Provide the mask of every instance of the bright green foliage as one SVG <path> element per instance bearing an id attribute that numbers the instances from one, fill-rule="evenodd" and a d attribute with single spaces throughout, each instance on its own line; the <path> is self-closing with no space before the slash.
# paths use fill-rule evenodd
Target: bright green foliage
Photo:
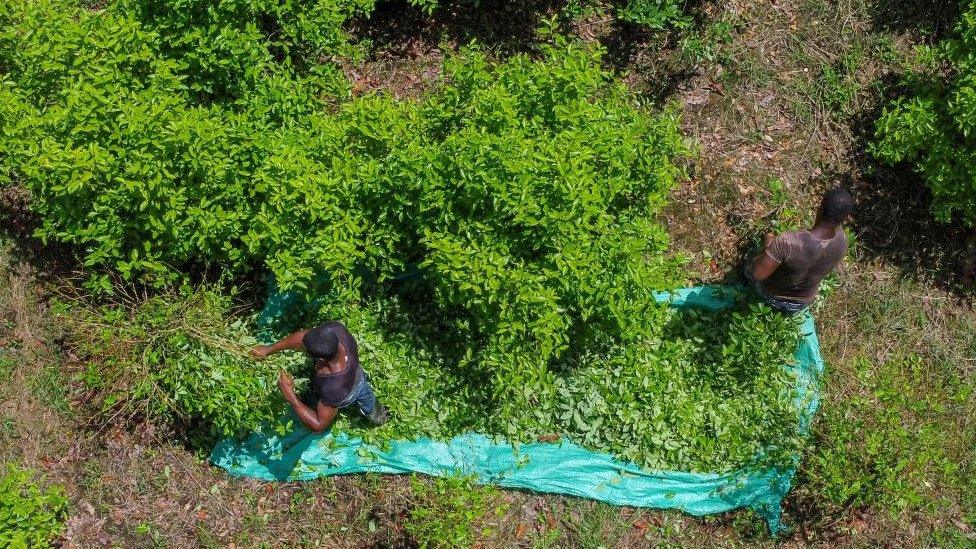
<path id="1" fill-rule="evenodd" d="M 444 440 L 473 430 L 517 443 L 565 437 L 589 449 L 605 451 L 650 468 L 705 472 L 729 470 L 754 463 L 789 465 L 799 445 L 793 377 L 784 369 L 798 343 L 795 321 L 755 303 L 716 313 L 655 307 L 643 336 L 627 348 L 605 331 L 596 332 L 587 347 L 573 350 L 541 375 L 529 369 L 514 370 L 499 378 L 490 361 L 471 359 L 477 336 L 458 327 L 465 320 L 440 313 L 409 287 L 403 296 L 391 295 L 366 305 L 324 304 L 321 317 L 342 318 L 358 339 L 362 362 L 381 401 L 390 409 L 393 420 L 379 428 L 368 428 L 353 408 L 339 415 L 334 428 L 377 444 L 425 436 Z M 244 323 L 229 313 L 229 301 L 212 292 L 201 290 L 94 310 L 77 301 L 56 307 L 58 322 L 66 327 L 76 351 L 89 366 L 80 378 L 112 418 L 121 412 L 182 421 L 215 435 L 239 435 L 281 415 L 287 408 L 275 384 L 278 368 L 288 368 L 297 379 L 299 391 L 307 390 L 311 370 L 301 353 L 285 353 L 257 363 L 245 355 L 253 342 Z"/>
<path id="2" fill-rule="evenodd" d="M 484 523 L 492 509 L 497 515 L 505 512 L 505 505 L 500 504 L 497 489 L 489 486 L 476 486 L 472 480 L 461 476 L 427 479 L 413 475 L 411 481 L 414 503 L 402 525 L 419 547 L 432 549 L 470 547 L 479 539 L 490 534 Z"/>
<path id="3" fill-rule="evenodd" d="M 728 470 L 751 464 L 761 453 L 766 464 L 788 465 L 800 446 L 793 377 L 783 367 L 791 361 L 798 342 L 796 322 L 755 303 L 716 313 L 656 307 L 641 339 L 624 348 L 604 331 L 594 335 L 587 348 L 575 350 L 540 377 L 527 368 L 499 379 L 488 361 L 465 363 L 471 342 L 458 337 L 454 319 L 419 312 L 409 298 L 396 298 L 360 308 L 323 308 L 322 317 L 333 318 L 340 313 L 360 342 L 361 359 L 382 402 L 390 409 L 393 420 L 379 428 L 364 428 L 355 415 L 339 417 L 337 428 L 380 444 L 387 440 L 425 436 L 443 439 L 471 431 L 497 435 L 514 442 L 528 442 L 565 437 L 589 449 L 606 451 L 649 468 L 706 472 Z"/>
<path id="4" fill-rule="evenodd" d="M 134 416 L 177 420 L 202 427 L 204 432 L 218 436 L 242 434 L 280 416 L 285 406 L 276 384 L 278 368 L 290 368 L 290 363 L 281 357 L 258 363 L 247 356 L 250 347 L 257 344 L 242 321 L 229 321 L 230 300 L 217 292 L 199 290 L 178 295 L 155 297 L 143 302 L 113 304 L 94 309 L 79 300 L 61 302 L 54 310 L 60 324 L 66 327 L 72 344 L 87 365 L 79 380 L 98 397 L 99 411 L 113 418 Z"/>
<path id="5" fill-rule="evenodd" d="M 794 400 L 795 379 L 784 370 L 797 346 L 796 323 L 757 304 L 750 309 L 714 313 L 692 310 L 677 312 L 669 309 L 667 325 L 631 347 L 608 355 L 598 352 L 582 358 L 579 365 L 557 383 L 557 429 L 585 447 L 606 451 L 651 468 L 672 470 L 680 463 L 692 463 L 695 471 L 725 470 L 736 464 L 745 465 L 762 453 L 767 462 L 786 464 L 798 449 L 797 410 Z"/>
<path id="6" fill-rule="evenodd" d="M 955 37 L 926 52 L 938 64 L 946 64 L 953 74 L 947 79 L 942 71 L 936 71 L 930 76 L 914 74 L 911 80 L 914 95 L 898 99 L 884 109 L 877 126 L 877 141 L 873 147 L 874 154 L 887 162 L 910 162 L 924 179 L 932 193 L 932 210 L 938 220 L 948 221 L 956 216 L 968 225 L 976 224 L 976 137 L 974 130 L 976 126 L 976 4 L 963 14 L 957 26 Z"/>
<path id="7" fill-rule="evenodd" d="M 652 28 L 660 29 L 673 24 L 687 22 L 687 17 L 682 10 L 684 3 L 678 0 L 629 0 L 617 13 L 621 19 Z"/>
<path id="8" fill-rule="evenodd" d="M 153 19 L 123 1 L 98 14 L 56 3 L 19 1 L 7 6 L 0 51 L 8 76 L 0 103 L 12 115 L 4 118 L 3 171 L 33 192 L 33 206 L 45 219 L 40 235 L 85 245 L 88 263 L 112 266 L 127 276 L 148 275 L 163 281 L 179 276 L 175 268 L 190 264 L 215 265 L 232 276 L 257 266 L 270 270 L 281 284 L 355 302 L 368 295 L 370 282 L 392 278 L 417 263 L 437 305 L 445 312 L 461 311 L 484 343 L 479 352 L 503 373 L 528 367 L 538 378 L 585 325 L 597 325 L 626 340 L 643 322 L 649 290 L 675 285 L 677 264 L 664 258 L 667 235 L 652 218 L 680 173 L 672 159 L 685 151 L 674 114 L 651 115 L 600 67 L 600 52 L 565 43 L 542 47 L 538 61 L 519 55 L 498 66 L 477 50 L 467 51 L 446 62 L 444 83 L 422 102 L 398 102 L 382 96 L 359 97 L 332 113 L 315 100 L 323 79 L 300 76 L 271 53 L 282 44 L 261 42 L 252 25 L 254 7 L 186 8 L 187 13 Z M 228 41 L 210 40 L 231 50 L 209 51 L 202 45 L 211 26 L 227 29 Z M 331 39 L 302 35 L 302 48 L 327 47 Z M 282 36 L 299 35 L 300 23 L 283 25 Z M 312 284 L 319 272 L 330 276 L 325 286 Z"/>
<path id="9" fill-rule="evenodd" d="M 331 274 L 332 296 L 364 297 L 362 279 L 386 281 L 417 263 L 430 298 L 443 314 L 463 316 L 468 330 L 483 340 L 480 356 L 503 369 L 528 367 L 543 376 L 546 363 L 559 355 L 584 322 L 600 325 L 625 338 L 641 320 L 649 290 L 674 284 L 677 263 L 663 258 L 667 235 L 652 217 L 679 173 L 671 159 L 684 151 L 674 116 L 652 116 L 634 107 L 631 98 L 599 68 L 597 53 L 568 46 L 545 48 L 542 62 L 519 56 L 495 67 L 478 51 L 468 51 L 445 65 L 447 83 L 421 103 L 398 103 L 384 97 L 368 97 L 347 105 L 337 117 L 314 119 L 315 131 L 290 136 L 290 155 L 272 158 L 275 167 L 255 177 L 278 198 L 268 203 L 245 239 L 269 243 L 267 263 L 283 285 L 309 288 L 313 264 Z"/>
<path id="10" fill-rule="evenodd" d="M 434 300 L 443 311 L 463 310 L 483 343 L 480 358 L 501 374 L 515 370 L 544 375 L 545 364 L 567 349 L 571 338 L 584 335 L 583 324 L 599 326 L 623 338 L 634 337 L 649 306 L 645 298 L 652 289 L 673 284 L 677 264 L 662 257 L 668 237 L 652 217 L 678 174 L 670 158 L 683 151 L 673 117 L 651 117 L 631 107 L 623 88 L 609 84 L 591 51 L 549 48 L 542 63 L 520 56 L 493 70 L 483 56 L 473 51 L 446 66 L 451 84 L 419 106 L 413 143 L 404 143 L 398 132 L 387 134 L 383 180 L 397 180 L 400 233 L 408 235 L 397 257 L 416 257 L 433 292 Z"/>
<path id="11" fill-rule="evenodd" d="M 158 53 L 176 62 L 175 71 L 200 103 L 245 101 L 242 105 L 251 110 L 261 107 L 287 118 L 307 114 L 305 109 L 316 106 L 314 99 L 307 97 L 300 77 L 317 71 L 334 72 L 334 67 L 322 62 L 335 55 L 353 53 L 342 25 L 355 14 L 367 14 L 373 10 L 374 0 L 236 0 L 216 2 L 205 0 L 119 0 L 112 10 L 133 17 L 142 28 L 158 35 Z M 306 106 L 298 100 L 312 99 Z"/>
<path id="12" fill-rule="evenodd" d="M 32 190 L 34 208 L 46 219 L 39 235 L 80 244 L 88 249 L 87 263 L 110 265 L 124 274 L 148 273 L 164 279 L 174 277 L 171 264 L 216 263 L 234 273 L 249 260 L 240 239 L 254 218 L 256 201 L 247 180 L 268 149 L 262 145 L 274 130 L 321 108 L 321 94 L 346 85 L 329 65 L 318 66 L 303 76 L 273 58 L 272 45 L 261 40 L 254 23 L 214 8 L 207 11 L 216 21 L 210 26 L 185 29 L 184 41 L 174 35 L 168 20 L 143 22 L 122 3 L 94 13 L 57 0 L 38 2 L 15 0 L 0 7 L 0 72 L 5 73 L 0 89 L 3 130 L 0 134 L 0 173 Z M 229 51 L 207 51 L 200 33 L 220 36 L 210 41 Z M 180 13 L 176 2 L 166 14 Z M 233 3 L 220 2 L 221 10 Z"/>
<path id="13" fill-rule="evenodd" d="M 68 504 L 63 488 L 57 487 L 43 489 L 36 484 L 30 471 L 11 465 L 0 477 L 0 549 L 41 549 L 51 547 L 63 528 Z"/>

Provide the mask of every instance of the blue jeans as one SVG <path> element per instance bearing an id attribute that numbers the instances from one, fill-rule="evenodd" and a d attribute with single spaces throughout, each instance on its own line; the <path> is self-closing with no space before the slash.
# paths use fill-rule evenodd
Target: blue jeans
<path id="1" fill-rule="evenodd" d="M 341 403 L 338 407 L 343 408 L 350 406 L 353 404 L 357 404 L 363 414 L 368 416 L 374 411 L 377 400 L 375 394 L 364 373 L 361 373 L 357 382 L 347 399 Z"/>
<path id="2" fill-rule="evenodd" d="M 797 314 L 807 308 L 808 304 L 801 302 L 780 298 L 767 294 L 757 282 L 754 287 L 757 292 L 764 302 L 777 311 L 784 314 L 789 315 Z"/>

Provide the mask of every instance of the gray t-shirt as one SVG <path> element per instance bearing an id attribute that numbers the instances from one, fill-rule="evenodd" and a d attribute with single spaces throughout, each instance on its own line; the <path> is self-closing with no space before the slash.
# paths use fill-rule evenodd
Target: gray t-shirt
<path id="1" fill-rule="evenodd" d="M 815 298 L 821 281 L 841 262 L 847 252 L 847 237 L 843 230 L 839 230 L 832 239 L 821 239 L 807 230 L 782 233 L 766 248 L 765 253 L 781 265 L 761 284 L 764 292 L 779 298 L 809 303 Z"/>

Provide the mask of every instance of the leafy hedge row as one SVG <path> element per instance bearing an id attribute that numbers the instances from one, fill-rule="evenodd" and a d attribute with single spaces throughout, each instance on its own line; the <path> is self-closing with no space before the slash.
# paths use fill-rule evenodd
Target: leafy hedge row
<path id="1" fill-rule="evenodd" d="M 413 291 L 402 291 L 352 307 L 344 303 L 324 303 L 313 317 L 342 318 L 358 338 L 362 361 L 381 401 L 389 408 L 393 420 L 378 429 L 366 426 L 354 408 L 340 415 L 334 428 L 377 444 L 424 436 L 444 440 L 470 431 L 499 436 L 515 443 L 566 438 L 587 448 L 608 452 L 653 469 L 722 471 L 750 465 L 760 456 L 764 465 L 790 465 L 800 445 L 793 378 L 782 366 L 790 361 L 798 340 L 795 322 L 760 305 L 743 303 L 722 313 L 657 308 L 641 339 L 626 347 L 606 332 L 596 332 L 587 345 L 555 364 L 543 377 L 526 370 L 499 380 L 489 360 L 473 361 L 469 354 L 478 341 L 457 331 L 457 320 L 426 307 Z M 307 391 L 311 368 L 300 353 L 278 355 L 257 364 L 245 355 L 253 341 L 244 322 L 234 319 L 229 299 L 214 291 L 203 290 L 96 308 L 81 300 L 68 301 L 55 310 L 77 353 L 89 366 L 80 377 L 107 419 L 133 416 L 182 422 L 203 435 L 242 435 L 269 422 L 282 432 L 288 431 L 287 406 L 275 387 L 277 369 L 286 368 L 295 376 L 298 388 Z"/>
<path id="2" fill-rule="evenodd" d="M 3 112 L 2 173 L 29 189 L 44 223 L 39 234 L 84 246 L 89 264 L 113 266 L 125 275 L 171 281 L 188 265 L 211 265 L 235 275 L 256 267 L 269 270 L 283 286 L 339 296 L 350 303 L 362 298 L 369 282 L 390 279 L 416 263 L 422 270 L 439 308 L 465 310 L 496 361 L 517 353 L 539 365 L 561 353 L 580 326 L 596 322 L 627 338 L 642 321 L 648 292 L 675 282 L 675 263 L 662 257 L 668 238 L 652 217 L 680 172 L 672 159 L 685 151 L 674 114 L 651 115 L 600 68 L 600 53 L 571 44 L 543 47 L 538 61 L 520 55 L 499 66 L 474 49 L 447 61 L 442 85 L 422 102 L 402 102 L 372 94 L 325 109 L 326 79 L 276 59 L 274 50 L 292 42 L 260 40 L 248 10 L 204 11 L 208 18 L 178 23 L 143 18 L 137 4 L 122 2 L 93 13 L 56 1 L 15 0 L 4 7 L 0 59 L 5 75 L 0 94 Z M 322 272 L 332 275 L 325 285 L 313 283 Z M 329 41 L 316 36 L 296 49 Z M 218 44 L 220 52 L 204 51 L 203 42 Z"/>
<path id="3" fill-rule="evenodd" d="M 948 68 L 952 75 L 947 79 L 939 70 L 932 74 L 914 74 L 910 78 L 914 94 L 898 99 L 885 108 L 877 124 L 877 140 L 873 147 L 875 156 L 890 162 L 910 162 L 932 190 L 932 211 L 941 222 L 957 218 L 968 225 L 976 225 L 976 93 L 976 4 L 971 4 L 956 27 L 956 36 L 926 51 L 934 65 Z"/>
<path id="4" fill-rule="evenodd" d="M 88 263 L 111 265 L 125 274 L 149 273 L 166 279 L 175 276 L 174 268 L 193 261 L 224 265 L 231 273 L 244 267 L 260 250 L 249 250 L 243 237 L 265 195 L 250 189 L 254 175 L 275 149 L 276 133 L 323 110 L 325 103 L 347 95 L 345 78 L 328 62 L 299 71 L 286 52 L 333 44 L 335 25 L 313 17 L 292 17 L 300 22 L 291 31 L 292 35 L 309 26 L 320 30 L 298 46 L 279 38 L 266 40 L 256 24 L 264 17 L 254 11 L 263 2 L 142 2 L 115 2 L 102 12 L 89 12 L 70 1 L 48 0 L 41 2 L 14 0 L 0 7 L 0 70 L 4 75 L 0 90 L 3 127 L 0 173 L 32 190 L 35 207 L 45 220 L 41 236 L 79 243 L 88 249 Z M 291 29 L 278 21 L 276 28 Z"/>

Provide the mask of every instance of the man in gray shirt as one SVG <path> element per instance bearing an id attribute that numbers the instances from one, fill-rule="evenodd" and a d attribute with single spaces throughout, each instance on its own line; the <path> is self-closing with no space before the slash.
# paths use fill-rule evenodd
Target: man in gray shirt
<path id="1" fill-rule="evenodd" d="M 774 309 L 789 314 L 797 313 L 807 307 L 816 296 L 821 282 L 843 259 L 847 250 L 847 239 L 842 226 L 853 211 L 854 201 L 849 192 L 841 187 L 828 192 L 822 200 L 814 226 L 810 229 L 784 233 L 778 236 L 766 235 L 764 250 L 746 265 L 746 275 L 753 283 L 761 298 Z"/>

